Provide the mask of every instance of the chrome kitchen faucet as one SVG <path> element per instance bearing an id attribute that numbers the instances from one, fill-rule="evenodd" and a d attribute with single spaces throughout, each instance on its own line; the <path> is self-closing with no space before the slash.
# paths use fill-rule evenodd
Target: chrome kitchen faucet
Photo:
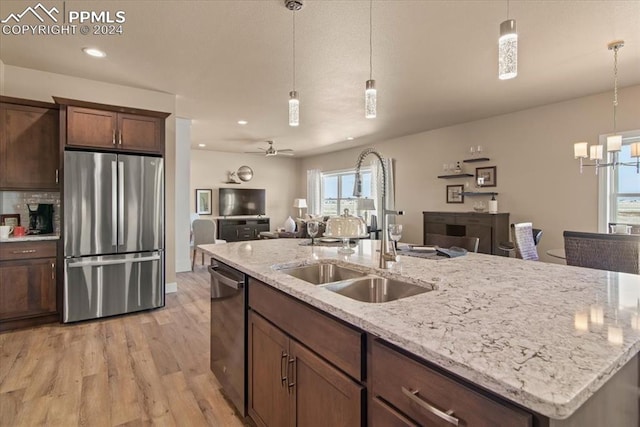
<path id="1" fill-rule="evenodd" d="M 372 148 L 368 148 L 361 152 L 357 159 L 355 175 L 355 181 L 353 195 L 360 199 L 362 192 L 362 180 L 360 171 L 364 158 L 371 154 L 377 157 L 381 165 L 382 171 L 382 188 L 381 192 L 382 202 L 382 239 L 380 252 L 379 265 L 380 268 L 388 268 L 387 262 L 392 261 L 397 261 L 397 254 L 394 245 L 389 245 L 389 236 L 387 215 L 404 215 L 404 211 L 395 211 L 387 209 L 386 196 L 387 170 L 381 154 Z"/>

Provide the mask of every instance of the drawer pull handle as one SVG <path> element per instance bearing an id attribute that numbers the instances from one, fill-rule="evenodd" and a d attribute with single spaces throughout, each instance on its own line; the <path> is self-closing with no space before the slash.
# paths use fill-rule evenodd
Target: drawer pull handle
<path id="1" fill-rule="evenodd" d="M 15 251 L 11 252 L 14 254 L 28 254 L 35 253 L 38 251 L 34 249 L 30 249 L 28 250 L 23 250 Z"/>
<path id="2" fill-rule="evenodd" d="M 401 387 L 403 394 L 408 397 L 411 401 L 415 403 L 422 408 L 433 414 L 437 416 L 443 420 L 455 426 L 459 426 L 459 419 L 452 416 L 454 410 L 443 411 L 430 404 L 418 396 L 419 390 L 412 391 L 404 387 Z"/>
<path id="3" fill-rule="evenodd" d="M 281 362 L 280 366 L 281 370 L 281 386 L 284 387 L 287 382 L 287 366 L 288 354 L 282 350 L 281 355 Z"/>

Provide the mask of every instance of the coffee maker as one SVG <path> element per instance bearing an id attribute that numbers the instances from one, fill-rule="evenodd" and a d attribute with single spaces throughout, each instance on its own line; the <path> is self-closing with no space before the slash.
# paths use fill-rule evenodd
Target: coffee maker
<path id="1" fill-rule="evenodd" d="M 44 234 L 53 233 L 53 204 L 27 204 L 29 212 L 29 234 Z"/>

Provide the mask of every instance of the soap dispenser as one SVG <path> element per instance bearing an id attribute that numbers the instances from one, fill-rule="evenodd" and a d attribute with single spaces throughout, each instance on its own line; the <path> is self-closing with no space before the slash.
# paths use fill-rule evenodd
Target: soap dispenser
<path id="1" fill-rule="evenodd" d="M 492 214 L 497 214 L 498 212 L 498 203 L 496 197 L 495 199 L 495 194 L 492 194 L 492 197 L 490 201 L 489 202 L 489 213 Z"/>

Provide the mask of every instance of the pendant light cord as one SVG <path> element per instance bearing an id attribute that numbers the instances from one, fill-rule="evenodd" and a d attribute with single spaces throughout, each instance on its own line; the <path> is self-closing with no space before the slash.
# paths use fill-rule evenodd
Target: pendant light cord
<path id="1" fill-rule="evenodd" d="M 296 66 L 295 53 L 296 47 L 295 34 L 296 34 L 295 29 L 295 10 L 293 10 L 293 23 L 292 28 L 293 50 L 293 68 L 292 72 L 293 82 L 293 91 L 295 91 L 296 85 Z"/>
<path id="2" fill-rule="evenodd" d="M 372 80 L 372 6 L 373 0 L 370 0 L 370 23 L 369 21 L 370 27 L 370 80 Z"/>
<path id="3" fill-rule="evenodd" d="M 507 0 L 506 4 L 507 8 L 507 21 L 509 18 L 509 0 Z"/>
<path id="4" fill-rule="evenodd" d="M 614 50 L 614 85 L 613 116 L 614 127 L 613 130 L 614 134 L 616 133 L 617 125 L 617 113 L 616 115 L 618 103 L 618 69 L 617 65 L 618 59 L 618 51 L 619 47 L 615 45 Z"/>

